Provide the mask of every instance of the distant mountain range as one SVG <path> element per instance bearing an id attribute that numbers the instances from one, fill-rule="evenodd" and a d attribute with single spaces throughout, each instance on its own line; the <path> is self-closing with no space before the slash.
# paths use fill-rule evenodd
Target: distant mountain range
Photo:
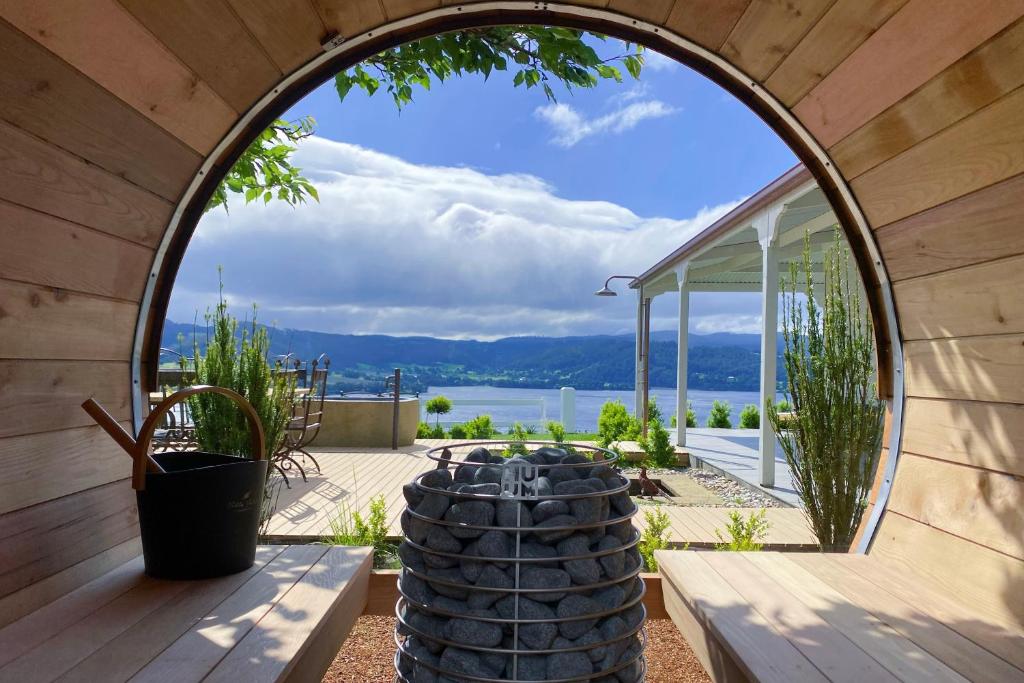
<path id="1" fill-rule="evenodd" d="M 289 329 L 270 329 L 272 355 L 291 353 L 308 360 L 326 352 L 331 359 L 331 391 L 380 391 L 384 377 L 396 367 L 402 368 L 404 389 L 420 392 L 430 386 L 484 385 L 526 388 L 631 389 L 634 383 L 634 335 L 603 335 L 564 337 L 512 337 L 489 341 L 440 339 L 428 337 L 401 337 L 382 335 L 351 335 Z M 689 340 L 688 385 L 694 389 L 756 391 L 759 385 L 760 335 L 720 333 L 703 335 L 690 333 Z M 673 330 L 651 333 L 650 385 L 657 387 L 676 386 L 677 335 Z M 167 320 L 163 329 L 163 346 L 192 355 L 194 326 Z M 204 346 L 205 328 L 199 329 L 200 348 Z M 780 382 L 784 371 L 780 361 Z"/>

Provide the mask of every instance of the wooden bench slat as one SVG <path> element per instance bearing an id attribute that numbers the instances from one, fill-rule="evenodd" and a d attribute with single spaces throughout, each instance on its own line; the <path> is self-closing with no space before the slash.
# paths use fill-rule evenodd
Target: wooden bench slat
<path id="1" fill-rule="evenodd" d="M 1024 626 L 1008 622 L 1002 614 L 994 614 L 982 605 L 967 605 L 929 581 L 926 577 L 906 575 L 884 561 L 876 561 L 860 555 L 855 555 L 843 560 L 855 568 L 859 575 L 872 581 L 894 595 L 917 606 L 934 619 L 945 624 L 965 637 L 983 645 L 987 649 L 1019 668 L 1024 669 Z M 979 619 L 980 614 L 984 616 L 984 621 Z"/>
<path id="2" fill-rule="evenodd" d="M 769 620 L 756 610 L 720 575 L 701 556 L 711 554 L 686 551 L 662 552 L 657 554 L 660 570 L 673 585 L 686 588 L 680 593 L 691 610 L 703 616 L 706 625 L 716 636 L 750 678 L 757 681 L 787 683 L 794 681 L 828 681 L 776 628 Z"/>
<path id="3" fill-rule="evenodd" d="M 128 680 L 178 638 L 188 631 L 203 617 L 250 579 L 283 551 L 284 547 L 262 546 L 257 549 L 256 560 L 253 567 L 233 575 L 188 583 L 185 590 L 169 605 L 152 613 L 112 640 L 82 661 L 58 680 L 67 683 L 74 681 L 85 683 L 102 680 L 111 682 Z"/>
<path id="4" fill-rule="evenodd" d="M 924 680 L 964 683 L 966 679 L 945 665 L 865 609 L 849 602 L 831 586 L 798 565 L 785 560 L 785 554 L 748 553 L 745 558 L 786 590 L 793 596 L 853 642 L 901 680 Z"/>
<path id="5" fill-rule="evenodd" d="M 745 599 L 752 609 L 760 613 L 829 680 L 844 683 L 860 683 L 864 680 L 897 682 L 897 678 L 843 634 L 745 557 L 746 553 L 708 553 L 705 561 Z M 749 656 L 745 651 L 740 656 Z"/>
<path id="6" fill-rule="evenodd" d="M 274 606 L 204 680 L 208 683 L 231 683 L 251 679 L 254 668 L 259 670 L 261 679 L 271 681 L 282 680 L 290 675 L 328 616 L 336 617 L 334 627 L 343 626 L 342 635 L 347 632 L 366 606 L 369 571 L 372 565 L 372 554 L 369 548 L 332 547 Z M 309 680 L 300 674 L 294 680 Z M 333 660 L 334 651 L 327 654 Z"/>
<path id="7" fill-rule="evenodd" d="M 145 578 L 141 573 L 142 558 L 138 557 L 69 593 L 65 596 L 0 629 L 0 674 L 5 665 L 22 656 L 70 625 L 89 615 L 135 586 Z"/>
<path id="8" fill-rule="evenodd" d="M 272 607 L 326 552 L 326 546 L 288 546 L 260 571 L 154 659 L 129 680 L 137 682 L 156 682 L 179 683 L 183 681 L 199 681 L 211 672 L 228 652 L 235 647 Z"/>
<path id="9" fill-rule="evenodd" d="M 859 574 L 851 564 L 839 562 L 837 556 L 809 554 L 791 554 L 785 560 L 798 564 L 833 587 L 849 601 L 867 610 L 967 679 L 977 682 L 1001 683 L 1021 679 L 1021 671 L 976 643 L 965 638 L 944 624 L 925 613 L 916 602 L 904 601 Z"/>

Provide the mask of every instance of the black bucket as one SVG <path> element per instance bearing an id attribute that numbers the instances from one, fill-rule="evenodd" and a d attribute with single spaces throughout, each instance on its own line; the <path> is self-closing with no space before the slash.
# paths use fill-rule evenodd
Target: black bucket
<path id="1" fill-rule="evenodd" d="M 256 460 L 232 456 L 199 452 L 170 452 L 152 455 L 166 473 L 147 472 L 144 490 L 136 491 L 146 574 L 161 579 L 199 579 L 227 575 L 248 569 L 254 562 L 268 464 L 266 459 Z"/>

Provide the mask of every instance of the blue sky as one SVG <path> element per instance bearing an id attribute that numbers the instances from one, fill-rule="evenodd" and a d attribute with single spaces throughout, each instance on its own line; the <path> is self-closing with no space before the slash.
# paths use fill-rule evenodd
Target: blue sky
<path id="1" fill-rule="evenodd" d="M 170 303 L 169 318 L 188 321 L 215 300 L 217 266 L 222 264 L 229 301 L 241 307 L 257 301 L 263 319 L 283 326 L 337 332 L 402 334 L 486 338 L 525 334 L 559 335 L 630 332 L 636 303 L 632 295 L 612 300 L 592 296 L 607 273 L 641 271 L 794 164 L 795 157 L 775 134 L 743 105 L 705 78 L 659 55 L 650 53 L 639 82 L 631 80 L 568 93 L 557 88 L 558 104 L 548 102 L 541 91 L 513 87 L 507 74 L 456 79 L 415 94 L 415 101 L 400 112 L 385 92 L 371 98 L 356 90 L 341 104 L 329 82 L 294 107 L 288 116 L 314 115 L 319 131 L 296 152 L 296 161 L 321 189 L 321 202 L 298 207 L 233 204 L 229 215 L 217 210 L 205 216 L 187 253 Z M 695 294 L 690 327 L 698 331 L 754 331 L 757 325 L 758 297 L 732 294 Z M 674 327 L 674 297 L 656 299 L 654 328 Z"/>

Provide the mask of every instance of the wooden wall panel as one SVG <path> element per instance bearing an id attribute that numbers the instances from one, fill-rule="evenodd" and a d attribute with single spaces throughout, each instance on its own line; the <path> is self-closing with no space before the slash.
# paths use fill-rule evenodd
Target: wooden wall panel
<path id="1" fill-rule="evenodd" d="M 875 235 L 885 256 L 890 277 L 897 281 L 1024 253 L 1024 232 L 1021 228 L 1021 212 L 1024 193 L 1024 174 L 1022 174 L 881 228 Z"/>
<path id="2" fill-rule="evenodd" d="M 59 359 L 128 360 L 131 354 L 131 342 L 138 312 L 138 304 L 75 293 L 65 290 L 0 280 L 0 357 L 11 359 Z"/>
<path id="3" fill-rule="evenodd" d="M 439 8 L 442 4 L 441 0 L 381 0 L 380 4 L 388 21 L 401 19 L 414 14 Z"/>
<path id="4" fill-rule="evenodd" d="M 274 86 L 281 76 L 281 72 L 224 0 L 175 0 L 174 11 L 166 11 L 166 5 L 148 0 L 118 0 L 132 15 L 157 37 L 183 62 L 238 112 L 244 112 L 257 100 Z"/>
<path id="5" fill-rule="evenodd" d="M 836 143 L 829 151 L 833 159 L 848 178 L 856 177 L 991 103 L 1024 84 L 1024 20 L 1019 20 L 999 34 L 947 68 L 927 83 Z"/>
<path id="6" fill-rule="evenodd" d="M 905 425 L 902 444 L 904 451 L 1018 476 L 1024 476 L 1024 459 L 1020 455 L 1024 450 L 1024 405 L 935 399 L 908 398 L 905 409 Z"/>
<path id="7" fill-rule="evenodd" d="M 908 396 L 931 398 L 945 398 L 1008 403 L 1024 403 L 1024 334 L 988 336 L 943 340 L 913 341 L 905 344 L 906 388 Z"/>
<path id="8" fill-rule="evenodd" d="M 911 0 L 797 104 L 794 111 L 823 146 L 829 147 L 869 121 L 1024 14 L 1024 0 L 982 0 L 966 3 L 961 0 Z"/>
<path id="9" fill-rule="evenodd" d="M 853 181 L 852 187 L 869 221 L 877 228 L 949 200 L 957 198 L 1024 172 L 1024 88 L 1021 88 L 889 161 L 869 171 Z"/>
<path id="10" fill-rule="evenodd" d="M 290 73 L 317 55 L 321 50 L 320 41 L 328 34 L 325 27 L 309 2 L 286 4 L 272 0 L 228 0 L 235 13 L 240 17 L 283 74 Z M 362 2 L 361 6 L 377 3 Z"/>
<path id="11" fill-rule="evenodd" d="M 666 22 L 668 28 L 711 50 L 718 51 L 750 3 L 750 0 L 677 0 Z"/>
<path id="12" fill-rule="evenodd" d="M 0 467 L 5 474 L 0 480 L 0 514 L 26 507 L 122 479 L 130 473 L 131 462 L 126 453 L 98 426 L 93 426 L 0 439 Z M 130 423 L 125 422 L 124 427 L 131 429 Z"/>
<path id="13" fill-rule="evenodd" d="M 13 3 L 5 6 L 5 19 L 75 68 L 199 153 L 209 153 L 233 123 L 238 114 L 125 10 L 116 0 L 38 0 L 31 3 Z"/>
<path id="14" fill-rule="evenodd" d="M 134 301 L 141 299 L 153 254 L 153 250 L 58 218 L 0 200 L 0 245 L 0 278 Z"/>
<path id="15" fill-rule="evenodd" d="M 887 509 L 928 525 L 1020 559 L 1024 559 L 1024 489 L 1024 478 L 905 453 L 900 461 Z"/>
<path id="16" fill-rule="evenodd" d="M 130 378 L 128 362 L 0 360 L 0 438 L 93 425 L 93 420 L 81 409 L 81 403 L 90 396 L 102 404 L 117 420 L 127 420 L 131 418 Z"/>
<path id="17" fill-rule="evenodd" d="M 905 317 L 903 328 L 904 339 L 911 340 L 1024 332 L 1024 297 L 1020 287 L 1021 274 L 1024 270 L 1024 255 L 990 262 L 895 283 L 894 290 L 897 307 Z"/>
<path id="18" fill-rule="evenodd" d="M 609 9 L 625 13 L 645 21 L 657 24 L 665 24 L 672 10 L 676 0 L 645 0 L 641 3 L 634 0 L 611 0 L 606 4 Z"/>
<path id="19" fill-rule="evenodd" d="M 96 554 L 129 540 L 138 535 L 138 523 L 134 491 L 126 480 L 121 480 L 76 494 L 0 516 L 0 596 L 5 596 L 63 570 Z"/>
<path id="20" fill-rule="evenodd" d="M 765 82 L 765 86 L 787 106 L 792 106 L 811 90 L 890 17 L 905 4 L 908 0 L 837 0 L 805 37 L 783 60 L 779 66 Z"/>
<path id="21" fill-rule="evenodd" d="M 905 575 L 918 576 L 938 587 L 941 591 L 1002 622 L 1019 625 L 1024 623 L 1024 565 L 1020 560 L 915 521 L 894 512 L 886 512 L 871 551 L 872 556 L 884 561 Z"/>
<path id="22" fill-rule="evenodd" d="M 166 200 L 55 147 L 0 120 L 0 198 L 141 244 L 154 246 L 158 243 L 173 208 Z"/>
<path id="23" fill-rule="evenodd" d="M 835 0 L 793 0 L 786 2 L 773 2 L 762 0 L 751 2 L 730 33 L 721 49 L 721 54 L 753 78 L 762 81 L 771 74 L 781 61 L 827 11 Z"/>
<path id="24" fill-rule="evenodd" d="M 197 169 L 201 160 L 198 154 L 36 43 L 5 22 L 0 21 L 0 118 L 133 182 L 167 199 L 175 200 Z"/>

